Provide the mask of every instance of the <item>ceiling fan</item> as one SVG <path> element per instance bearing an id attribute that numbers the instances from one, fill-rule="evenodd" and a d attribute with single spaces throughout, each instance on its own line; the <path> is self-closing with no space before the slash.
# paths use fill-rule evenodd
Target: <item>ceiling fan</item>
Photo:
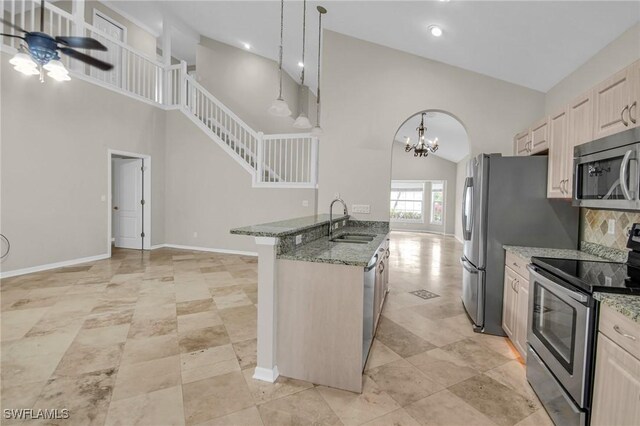
<path id="1" fill-rule="evenodd" d="M 113 65 L 73 49 L 75 48 L 107 51 L 106 47 L 96 39 L 88 37 L 66 36 L 54 36 L 44 33 L 44 0 L 41 0 L 40 32 L 29 32 L 4 19 L 0 18 L 0 22 L 24 34 L 24 36 L 12 34 L 0 33 L 1 36 L 23 39 L 27 46 L 21 45 L 18 52 L 10 61 L 16 70 L 28 75 L 40 75 L 40 81 L 44 81 L 43 74 L 44 70 L 48 71 L 48 75 L 58 81 L 70 80 L 67 70 L 60 60 L 60 53 L 67 55 L 79 61 L 107 72 L 112 69 Z"/>

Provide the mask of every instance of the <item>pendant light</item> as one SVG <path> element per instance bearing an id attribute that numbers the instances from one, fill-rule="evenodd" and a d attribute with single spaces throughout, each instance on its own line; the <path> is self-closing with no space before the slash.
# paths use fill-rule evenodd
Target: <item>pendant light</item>
<path id="1" fill-rule="evenodd" d="M 302 68 L 301 75 L 301 84 L 299 90 L 300 94 L 299 99 L 299 106 L 301 111 L 298 117 L 293 124 L 293 128 L 308 129 L 312 128 L 312 125 L 308 117 L 302 104 L 307 98 L 306 96 L 303 96 L 303 91 L 308 90 L 304 85 L 305 69 L 305 52 L 306 30 L 306 0 L 303 0 L 303 21 L 302 44 L 302 59 L 301 63 Z"/>
<path id="2" fill-rule="evenodd" d="M 285 117 L 291 115 L 291 111 L 288 105 L 282 96 L 282 73 L 283 51 L 283 31 L 284 9 L 284 0 L 281 0 L 281 16 L 280 37 L 279 60 L 279 94 L 277 99 L 273 101 L 271 105 L 268 110 L 269 113 L 275 116 Z"/>
<path id="3" fill-rule="evenodd" d="M 321 51 L 322 29 L 322 15 L 327 13 L 327 10 L 321 6 L 316 6 L 319 13 L 318 46 L 318 55 L 317 86 L 316 105 L 317 109 L 316 114 L 316 126 L 312 129 L 311 134 L 314 136 L 319 136 L 323 134 L 323 130 L 320 125 L 320 83 L 321 77 L 320 73 L 321 67 Z"/>

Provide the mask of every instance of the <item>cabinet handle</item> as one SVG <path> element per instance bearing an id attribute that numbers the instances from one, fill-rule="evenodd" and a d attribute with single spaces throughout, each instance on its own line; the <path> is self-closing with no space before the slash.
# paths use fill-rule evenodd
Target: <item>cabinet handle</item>
<path id="1" fill-rule="evenodd" d="M 636 337 L 632 335 L 627 334 L 622 331 L 618 325 L 614 325 L 613 329 L 619 334 L 626 338 L 630 339 L 631 340 L 636 341 Z"/>
<path id="2" fill-rule="evenodd" d="M 383 262 L 380 262 L 379 266 L 378 270 L 379 268 L 379 273 L 383 273 L 385 267 Z"/>
<path id="3" fill-rule="evenodd" d="M 390 251 L 388 248 L 386 251 L 386 258 L 388 259 L 390 256 Z"/>
<path id="4" fill-rule="evenodd" d="M 519 293 L 519 280 L 516 280 L 515 284 L 515 288 L 514 291 L 517 293 Z"/>
<path id="5" fill-rule="evenodd" d="M 630 121 L 634 124 L 636 124 L 637 120 L 634 118 L 633 117 L 631 112 L 633 111 L 631 110 L 637 107 L 637 101 L 634 101 L 629 108 L 629 117 Z"/>
<path id="6" fill-rule="evenodd" d="M 563 178 L 559 183 L 559 188 L 561 192 L 561 193 L 565 193 L 564 184 L 565 180 Z"/>
<path id="7" fill-rule="evenodd" d="M 628 105 L 624 107 L 621 113 L 621 120 L 624 125 L 627 126 L 629 125 L 628 120 L 627 122 L 624 118 L 624 115 L 625 111 L 629 110 L 629 106 Z"/>

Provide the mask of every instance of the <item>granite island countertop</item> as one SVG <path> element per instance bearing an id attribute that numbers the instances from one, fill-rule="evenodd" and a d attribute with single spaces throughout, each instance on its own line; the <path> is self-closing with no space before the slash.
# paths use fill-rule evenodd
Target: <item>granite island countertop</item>
<path id="1" fill-rule="evenodd" d="M 334 238 L 345 233 L 352 233 L 371 234 L 376 236 L 371 242 L 363 244 L 359 244 L 330 241 L 327 235 L 303 245 L 301 245 L 277 256 L 278 259 L 337 264 L 366 267 L 380 245 L 388 234 L 388 230 L 379 229 L 359 226 L 348 226 L 335 231 Z"/>
<path id="2" fill-rule="evenodd" d="M 230 234 L 269 237 L 282 237 L 298 233 L 316 227 L 328 224 L 330 215 L 328 214 L 320 214 L 303 217 L 273 222 L 231 229 Z M 334 215 L 333 221 L 338 221 L 348 219 L 349 215 Z"/>
<path id="3" fill-rule="evenodd" d="M 616 311 L 628 317 L 634 321 L 640 324 L 640 295 L 619 294 L 611 293 L 594 292 L 593 295 L 596 300 L 612 308 Z"/>
<path id="4" fill-rule="evenodd" d="M 516 255 L 525 259 L 531 259 L 531 257 L 538 257 L 559 258 L 577 260 L 600 261 L 610 261 L 603 258 L 583 251 L 570 249 L 543 248 L 518 246 L 504 245 L 503 248 L 507 251 L 511 252 Z"/>

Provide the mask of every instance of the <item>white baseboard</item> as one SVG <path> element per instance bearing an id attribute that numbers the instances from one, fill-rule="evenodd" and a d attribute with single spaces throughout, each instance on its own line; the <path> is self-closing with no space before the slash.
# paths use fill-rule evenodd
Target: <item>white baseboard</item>
<path id="1" fill-rule="evenodd" d="M 279 376 L 279 372 L 277 366 L 274 366 L 273 369 L 270 369 L 262 367 L 256 367 L 254 371 L 253 379 L 259 380 L 271 383 L 275 382 Z"/>
<path id="2" fill-rule="evenodd" d="M 99 255 L 75 259 L 31 267 L 20 269 L 0 272 L 0 278 L 7 278 L 27 274 L 69 266 L 111 258 L 109 254 L 102 254 Z"/>
<path id="3" fill-rule="evenodd" d="M 205 247 L 189 246 L 173 244 L 161 244 L 152 246 L 151 249 L 163 248 L 169 248 L 187 250 L 197 251 L 210 252 L 241 255 L 248 256 L 258 256 L 257 252 L 253 252 L 236 250 L 225 249 Z"/>

